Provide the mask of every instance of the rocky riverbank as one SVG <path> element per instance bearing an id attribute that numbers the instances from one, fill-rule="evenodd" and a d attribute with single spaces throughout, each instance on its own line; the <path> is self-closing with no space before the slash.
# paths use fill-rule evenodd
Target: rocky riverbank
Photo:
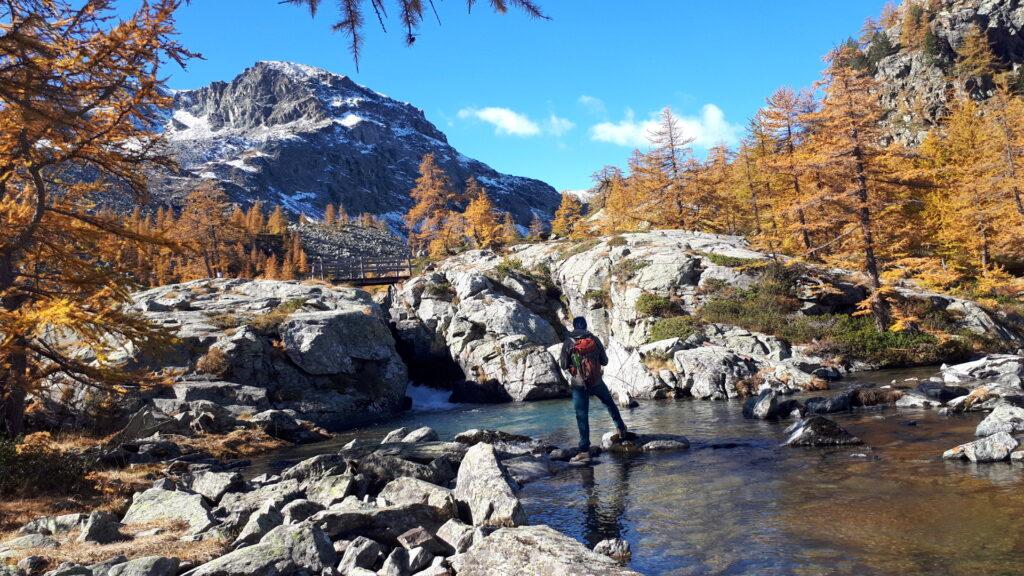
<path id="1" fill-rule="evenodd" d="M 378 442 L 358 436 L 341 449 L 328 450 L 274 472 L 248 478 L 230 464 L 166 457 L 159 479 L 121 506 L 34 519 L 0 542 L 0 556 L 12 564 L 3 570 L 12 575 L 211 575 L 296 573 L 358 575 L 505 575 L 523 570 L 598 575 L 629 575 L 630 545 L 615 539 L 600 542 L 592 549 L 544 525 L 529 525 L 519 494 L 524 485 L 569 473 L 572 451 L 524 436 L 493 430 L 473 429 L 444 440 L 429 427 L 394 429 Z M 872 452 L 871 446 L 832 419 L 849 412 L 891 410 L 903 420 L 922 409 L 950 419 L 965 411 L 991 411 L 977 426 L 978 444 L 949 451 L 945 457 L 982 463 L 1000 460 L 1024 463 L 1017 446 L 1024 433 L 1020 413 L 1024 356 L 992 355 L 981 360 L 943 367 L 938 377 L 899 380 L 887 385 L 864 385 L 817 397 L 787 398 L 768 388 L 746 402 L 743 411 L 746 418 L 793 422 L 783 441 L 795 450 L 830 450 L 834 457 L 847 455 L 830 449 L 853 445 L 861 457 Z M 686 452 L 691 443 L 680 435 L 651 434 L 626 442 L 610 433 L 603 436 L 600 450 L 628 459 L 639 453 L 655 459 L 664 451 Z M 700 449 L 729 446 L 704 442 Z"/>
<path id="2" fill-rule="evenodd" d="M 583 316 L 606 344 L 610 359 L 604 378 L 621 406 L 641 400 L 674 397 L 717 399 L 750 396 L 769 390 L 782 394 L 821 389 L 852 371 L 919 362 L 955 361 L 980 352 L 1012 351 L 1024 346 L 1024 323 L 1019 317 L 965 300 L 897 285 L 894 300 L 911 328 L 901 333 L 879 333 L 866 321 L 850 316 L 867 293 L 858 274 L 791 263 L 753 250 L 739 237 L 659 230 L 583 241 L 556 241 L 515 247 L 506 255 L 474 250 L 439 262 L 378 301 L 362 290 L 303 283 L 254 280 L 203 280 L 149 290 L 133 296 L 134 308 L 177 338 L 179 344 L 160 356 L 127 347 L 123 357 L 111 359 L 173 375 L 173 386 L 112 398 L 71 382 L 55 381 L 34 399 L 32 426 L 36 429 L 86 428 L 114 432 L 142 408 L 153 411 L 156 418 L 177 417 L 186 428 L 227 430 L 241 421 L 261 423 L 266 430 L 288 430 L 286 441 L 315 439 L 313 428 L 342 429 L 385 418 L 409 406 L 404 393 L 409 380 L 450 388 L 456 402 L 526 401 L 569 396 L 569 387 L 555 359 L 571 316 Z M 192 424 L 201 413 L 210 424 Z"/>
<path id="3" fill-rule="evenodd" d="M 167 386 L 110 396 L 72 382 L 55 381 L 34 399 L 32 426 L 38 429 L 87 428 L 96 432 L 120 429 L 132 415 L 143 409 L 151 410 L 158 421 L 175 416 L 184 427 L 230 428 L 240 419 L 284 434 L 289 441 L 302 440 L 302 428 L 351 426 L 394 413 L 406 405 L 407 370 L 396 350 L 383 311 L 367 292 L 350 288 L 292 282 L 257 280 L 201 280 L 144 291 L 133 295 L 133 306 L 154 324 L 171 332 L 177 343 L 170 349 L 153 353 L 128 347 L 121 358 L 108 359 L 167 374 L 173 381 Z M 196 414 L 210 413 L 210 426 L 196 423 Z"/>
<path id="4" fill-rule="evenodd" d="M 630 555 L 623 541 L 602 542 L 594 552 L 552 529 L 527 523 L 517 496 L 520 485 L 562 472 L 575 452 L 498 431 L 470 431 L 443 442 L 432 429 L 396 430 L 381 444 L 358 440 L 295 465 L 278 475 L 243 478 L 246 462 L 208 448 L 214 439 L 306 443 L 328 438 L 329 431 L 387 418 L 408 407 L 406 388 L 410 379 L 449 386 L 453 402 L 529 401 L 568 396 L 568 385 L 554 358 L 570 317 L 582 315 L 607 344 L 611 361 L 605 377 L 619 404 L 676 397 L 712 400 L 746 397 L 742 415 L 755 420 L 792 421 L 783 443 L 796 448 L 860 445 L 865 441 L 832 419 L 837 414 L 890 407 L 902 410 L 934 409 L 950 417 L 965 411 L 990 411 L 977 428 L 977 439 L 946 451 L 947 460 L 1024 461 L 1017 449 L 1024 431 L 1024 355 L 988 354 L 975 361 L 944 366 L 939 377 L 826 392 L 831 382 L 922 346 L 933 353 L 1016 349 L 1023 340 L 1019 318 L 963 300 L 898 285 L 899 304 L 943 328 L 942 342 L 923 324 L 899 341 L 854 324 L 856 338 L 874 338 L 875 364 L 836 332 L 866 293 L 856 274 L 777 262 L 733 237 L 668 231 L 519 246 L 506 256 L 478 250 L 442 261 L 378 301 L 362 290 L 293 282 L 238 280 L 203 280 L 137 293 L 131 305 L 175 336 L 178 344 L 160 356 L 128 347 L 116 361 L 167 373 L 171 385 L 113 397 L 57 380 L 34 398 L 30 424 L 37 429 L 119 430 L 86 454 L 100 466 L 156 466 L 159 478 L 151 488 L 134 494 L 130 504 L 36 519 L 0 545 L 0 555 L 19 564 L 10 573 L 192 575 L 307 573 L 380 575 L 506 574 L 509 567 L 543 566 L 548 573 L 630 574 L 618 564 Z M 652 434 L 633 442 L 605 436 L 602 449 L 627 455 L 689 448 L 682 436 Z M 768 319 L 738 317 L 723 303 L 770 307 Z"/>
<path id="5" fill-rule="evenodd" d="M 463 375 L 453 388 L 453 399 L 465 401 L 515 401 L 567 396 L 569 387 L 553 358 L 571 316 L 583 316 L 608 346 L 610 361 L 604 378 L 621 404 L 628 405 L 637 399 L 688 397 L 716 399 L 744 396 L 767 389 L 782 393 L 823 388 L 846 373 L 902 362 L 945 360 L 979 350 L 1015 350 L 1024 343 L 1021 319 L 982 307 L 974 302 L 919 290 L 909 285 L 896 287 L 898 305 L 942 326 L 926 326 L 898 341 L 888 334 L 876 334 L 849 316 L 868 293 L 861 278 L 853 272 L 798 265 L 753 250 L 739 237 L 677 231 L 656 231 L 581 241 L 558 241 L 515 247 L 505 257 L 489 251 L 472 251 L 447 259 L 405 284 L 391 302 L 390 310 L 400 348 L 406 351 L 413 379 L 429 380 L 434 375 Z M 735 323 L 772 324 L 782 336 L 741 327 Z M 822 344 L 838 330 L 840 347 Z M 929 348 L 920 358 L 897 352 Z M 745 301 L 748 309 L 729 310 L 727 305 Z M 927 331 L 944 330 L 941 343 Z M 753 318 L 774 313 L 775 318 Z"/>
<path id="6" fill-rule="evenodd" d="M 781 397 L 796 392 L 824 390 L 845 374 L 894 362 L 956 358 L 976 352 L 1017 349 L 1024 343 L 1021 318 L 968 301 L 897 285 L 895 305 L 923 319 L 899 336 L 881 333 L 849 316 L 867 293 L 858 274 L 791 263 L 753 250 L 739 237 L 659 230 L 583 241 L 556 241 L 515 247 L 505 256 L 488 251 L 471 251 L 440 262 L 377 301 L 362 290 L 304 283 L 255 280 L 204 280 L 153 289 L 133 295 L 133 307 L 177 338 L 178 345 L 158 356 L 128 347 L 117 361 L 164 372 L 174 378 L 171 386 L 111 397 L 71 382 L 55 381 L 33 400 L 31 426 L 45 430 L 80 428 L 110 432 L 130 425 L 104 447 L 106 461 L 139 463 L 170 455 L 203 458 L 174 437 L 256 430 L 285 442 L 310 442 L 326 437 L 325 429 L 341 429 L 388 417 L 409 406 L 405 392 L 409 379 L 449 388 L 454 402 L 528 401 L 569 396 L 569 387 L 555 359 L 570 317 L 582 316 L 606 343 L 611 360 L 604 377 L 616 400 L 625 407 L 647 399 L 691 397 L 699 399 L 754 397 L 753 413 L 791 413 L 797 415 L 895 401 L 902 392 L 861 394 L 797 406 Z"/>
<path id="7" fill-rule="evenodd" d="M 236 471 L 176 461 L 151 488 L 136 493 L 125 509 L 38 518 L 22 526 L 13 537 L 0 543 L 0 558 L 17 563 L 0 568 L 0 573 L 11 575 L 84 576 L 178 576 L 305 574 L 378 575 L 384 576 L 505 575 L 527 569 L 537 573 L 566 573 L 602 576 L 637 574 L 620 566 L 629 559 L 629 546 L 621 541 L 601 542 L 596 552 L 546 526 L 529 526 L 517 495 L 522 484 L 564 470 L 573 451 L 548 446 L 527 437 L 491 430 L 467 430 L 450 441 L 440 441 L 433 429 L 394 430 L 381 444 L 355 440 L 339 452 L 317 455 L 275 474 L 246 479 Z M 689 444 L 684 437 L 642 437 L 626 446 L 610 434 L 603 441 L 608 450 L 685 450 Z M 153 550 L 152 539 L 163 534 L 166 548 L 179 550 L 177 556 Z"/>

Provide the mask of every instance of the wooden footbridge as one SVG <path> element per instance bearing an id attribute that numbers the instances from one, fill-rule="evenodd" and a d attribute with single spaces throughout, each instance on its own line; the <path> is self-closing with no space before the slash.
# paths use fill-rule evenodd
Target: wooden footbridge
<path id="1" fill-rule="evenodd" d="M 314 258 L 310 264 L 310 277 L 317 278 L 333 282 L 351 284 L 356 286 L 389 285 L 399 283 L 412 277 L 413 264 L 410 256 L 388 256 L 384 257 L 367 257 L 343 259 L 332 259 Z"/>

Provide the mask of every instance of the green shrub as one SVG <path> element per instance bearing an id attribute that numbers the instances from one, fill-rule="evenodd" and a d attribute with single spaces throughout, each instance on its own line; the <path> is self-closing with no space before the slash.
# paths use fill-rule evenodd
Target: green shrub
<path id="1" fill-rule="evenodd" d="M 498 279 L 503 279 L 513 273 L 528 274 L 528 272 L 521 260 L 514 258 L 504 257 L 494 269 L 495 274 L 497 275 Z"/>
<path id="2" fill-rule="evenodd" d="M 708 278 L 710 279 L 704 280 L 699 290 L 700 294 L 716 294 L 731 288 L 731 285 L 725 280 L 717 278 Z"/>
<path id="3" fill-rule="evenodd" d="M 634 277 L 641 270 L 651 263 L 646 260 L 638 258 L 630 258 L 620 260 L 613 265 L 612 274 L 621 280 L 628 280 Z"/>
<path id="4" fill-rule="evenodd" d="M 276 307 L 275 311 L 282 313 L 289 314 L 296 312 L 302 308 L 308 300 L 300 298 L 298 299 L 292 299 L 285 302 Z"/>
<path id="5" fill-rule="evenodd" d="M 580 242 L 570 242 L 561 248 L 558 254 L 559 258 L 563 260 L 575 255 L 588 251 L 598 245 L 599 241 L 595 239 L 591 239 Z"/>
<path id="6" fill-rule="evenodd" d="M 917 364 L 925 364 L 949 360 L 949 354 L 960 358 L 969 351 L 961 350 L 962 341 L 954 339 L 942 343 L 934 336 L 928 333 L 907 331 L 898 332 L 888 331 L 883 332 L 879 331 L 870 317 L 839 316 L 830 326 L 825 337 L 824 349 L 830 352 L 887 366 L 899 366 Z"/>
<path id="7" fill-rule="evenodd" d="M 823 336 L 827 319 L 806 317 L 794 314 L 800 309 L 800 302 L 790 294 L 791 284 L 784 274 L 771 271 L 763 276 L 758 282 L 749 288 L 719 287 L 704 304 L 698 313 L 704 322 L 734 325 L 758 332 L 774 335 L 794 343 L 803 343 L 812 341 Z"/>
<path id="8" fill-rule="evenodd" d="M 529 272 L 532 277 L 539 280 L 550 280 L 552 273 L 549 264 L 545 262 L 539 262 L 533 266 L 533 267 Z"/>
<path id="9" fill-rule="evenodd" d="M 46 443 L 28 443 L 19 445 L 13 441 L 0 438 L 0 498 L 28 498 L 40 496 L 64 496 L 77 493 L 90 486 L 86 479 L 87 467 L 83 458 L 76 454 L 63 452 L 52 448 Z"/>
<path id="10" fill-rule="evenodd" d="M 643 293 L 636 300 L 635 307 L 638 313 L 643 316 L 648 316 L 663 317 L 668 316 L 674 311 L 675 307 L 672 301 L 666 297 L 651 293 Z"/>
<path id="11" fill-rule="evenodd" d="M 248 323 L 253 329 L 260 333 L 269 334 L 276 332 L 282 323 L 287 320 L 290 315 L 299 310 L 305 305 L 306 299 L 292 299 L 280 304 L 272 311 L 249 318 Z"/>
<path id="12" fill-rule="evenodd" d="M 446 283 L 429 283 L 424 289 L 424 295 L 430 298 L 442 300 L 449 300 L 454 296 L 454 292 L 450 284 Z"/>
<path id="13" fill-rule="evenodd" d="M 599 303 L 606 308 L 611 308 L 611 301 L 607 291 L 599 289 L 592 289 L 584 293 L 584 299 L 590 301 Z"/>
<path id="14" fill-rule="evenodd" d="M 675 316 L 668 318 L 663 318 L 656 321 L 651 328 L 649 336 L 649 342 L 653 342 L 671 338 L 675 338 L 686 339 L 696 331 L 700 326 L 700 322 L 696 319 L 690 316 Z"/>
<path id="15" fill-rule="evenodd" d="M 612 237 L 607 241 L 607 246 L 612 247 L 623 246 L 628 244 L 627 240 L 621 235 L 617 235 Z"/>
<path id="16" fill-rule="evenodd" d="M 542 262 L 537 264 L 526 273 L 528 277 L 542 287 L 547 297 L 551 299 L 558 299 L 561 295 L 561 290 L 552 278 L 552 274 L 549 264 Z"/>
<path id="17" fill-rule="evenodd" d="M 701 252 L 700 256 L 719 266 L 732 267 L 739 267 L 755 263 L 760 263 L 764 260 L 751 258 L 744 258 L 711 253 Z"/>

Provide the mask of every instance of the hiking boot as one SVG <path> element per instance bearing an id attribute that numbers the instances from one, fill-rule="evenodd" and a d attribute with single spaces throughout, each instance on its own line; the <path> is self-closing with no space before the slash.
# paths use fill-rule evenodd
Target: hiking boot
<path id="1" fill-rule="evenodd" d="M 590 463 L 591 459 L 589 451 L 581 451 L 570 459 L 569 463 L 579 465 L 585 465 Z"/>
<path id="2" fill-rule="evenodd" d="M 636 433 L 625 430 L 620 430 L 618 433 L 618 437 L 620 441 L 634 441 L 638 440 L 638 436 Z"/>

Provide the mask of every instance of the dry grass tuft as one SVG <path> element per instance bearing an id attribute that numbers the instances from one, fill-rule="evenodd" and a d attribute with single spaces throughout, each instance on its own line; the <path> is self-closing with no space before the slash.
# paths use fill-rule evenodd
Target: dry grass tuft
<path id="1" fill-rule="evenodd" d="M 741 397 L 747 397 L 757 394 L 760 387 L 764 382 L 764 377 L 758 374 L 740 380 L 735 383 L 735 387 L 740 398 Z"/>
<path id="2" fill-rule="evenodd" d="M 642 361 L 649 371 L 656 373 L 661 370 L 676 371 L 676 367 L 671 357 L 657 354 L 649 354 L 643 357 Z"/>
<path id="3" fill-rule="evenodd" d="M 802 388 L 807 391 L 822 391 L 830 389 L 830 384 L 827 379 L 816 376 L 812 376 L 810 382 Z"/>
<path id="4" fill-rule="evenodd" d="M 980 404 L 998 396 L 989 392 L 989 386 L 981 386 L 972 390 L 962 404 L 963 410 L 969 410 L 976 404 Z"/>
<path id="5" fill-rule="evenodd" d="M 13 536 L 8 533 L 36 518 L 71 513 L 87 513 L 93 510 L 107 510 L 120 513 L 125 511 L 134 493 L 145 489 L 162 476 L 164 464 L 133 465 L 122 469 L 92 470 L 86 471 L 82 482 L 63 490 L 25 497 L 0 498 L 0 542 Z M 274 438 L 259 430 L 242 429 L 223 435 L 202 435 L 194 437 L 174 437 L 173 440 L 183 446 L 206 452 L 218 459 L 246 458 L 288 446 L 287 442 Z M 63 435 L 56 437 L 41 433 L 32 437 L 32 444 L 46 443 L 49 449 L 67 453 L 78 452 L 99 443 L 102 439 L 84 436 Z"/>
<path id="6" fill-rule="evenodd" d="M 185 562 L 202 563 L 213 559 L 225 553 L 228 543 L 221 540 L 211 539 L 199 541 L 182 541 L 181 537 L 188 531 L 188 524 L 178 521 L 125 525 L 121 532 L 134 538 L 123 541 L 102 545 L 76 542 L 79 531 L 72 531 L 55 537 L 61 545 L 55 549 L 28 549 L 18 552 L 18 556 L 11 559 L 16 561 L 33 554 L 47 559 L 51 568 L 63 562 L 71 562 L 88 565 L 100 562 L 119 555 L 132 559 L 150 556 L 174 556 Z M 159 533 L 138 537 L 134 535 L 154 530 Z"/>
<path id="7" fill-rule="evenodd" d="M 384 284 L 380 285 L 372 285 L 359 287 L 359 289 L 369 293 L 370 294 L 375 296 L 378 295 L 386 295 L 390 287 L 391 286 Z"/>
<path id="8" fill-rule="evenodd" d="M 905 395 L 903 390 L 891 388 L 860 388 L 855 390 L 852 396 L 852 402 L 854 406 L 873 406 L 883 404 L 892 404 Z"/>
<path id="9" fill-rule="evenodd" d="M 216 376 L 222 376 L 227 372 L 229 365 L 227 358 L 223 350 L 219 348 L 211 347 L 196 363 L 197 370 L 204 373 Z"/>
<path id="10" fill-rule="evenodd" d="M 183 446 L 203 451 L 218 459 L 230 459 L 245 458 L 269 452 L 289 445 L 288 442 L 272 437 L 260 430 L 252 429 L 239 429 L 223 435 L 210 434 L 200 435 L 193 437 L 173 437 L 173 441 Z"/>

